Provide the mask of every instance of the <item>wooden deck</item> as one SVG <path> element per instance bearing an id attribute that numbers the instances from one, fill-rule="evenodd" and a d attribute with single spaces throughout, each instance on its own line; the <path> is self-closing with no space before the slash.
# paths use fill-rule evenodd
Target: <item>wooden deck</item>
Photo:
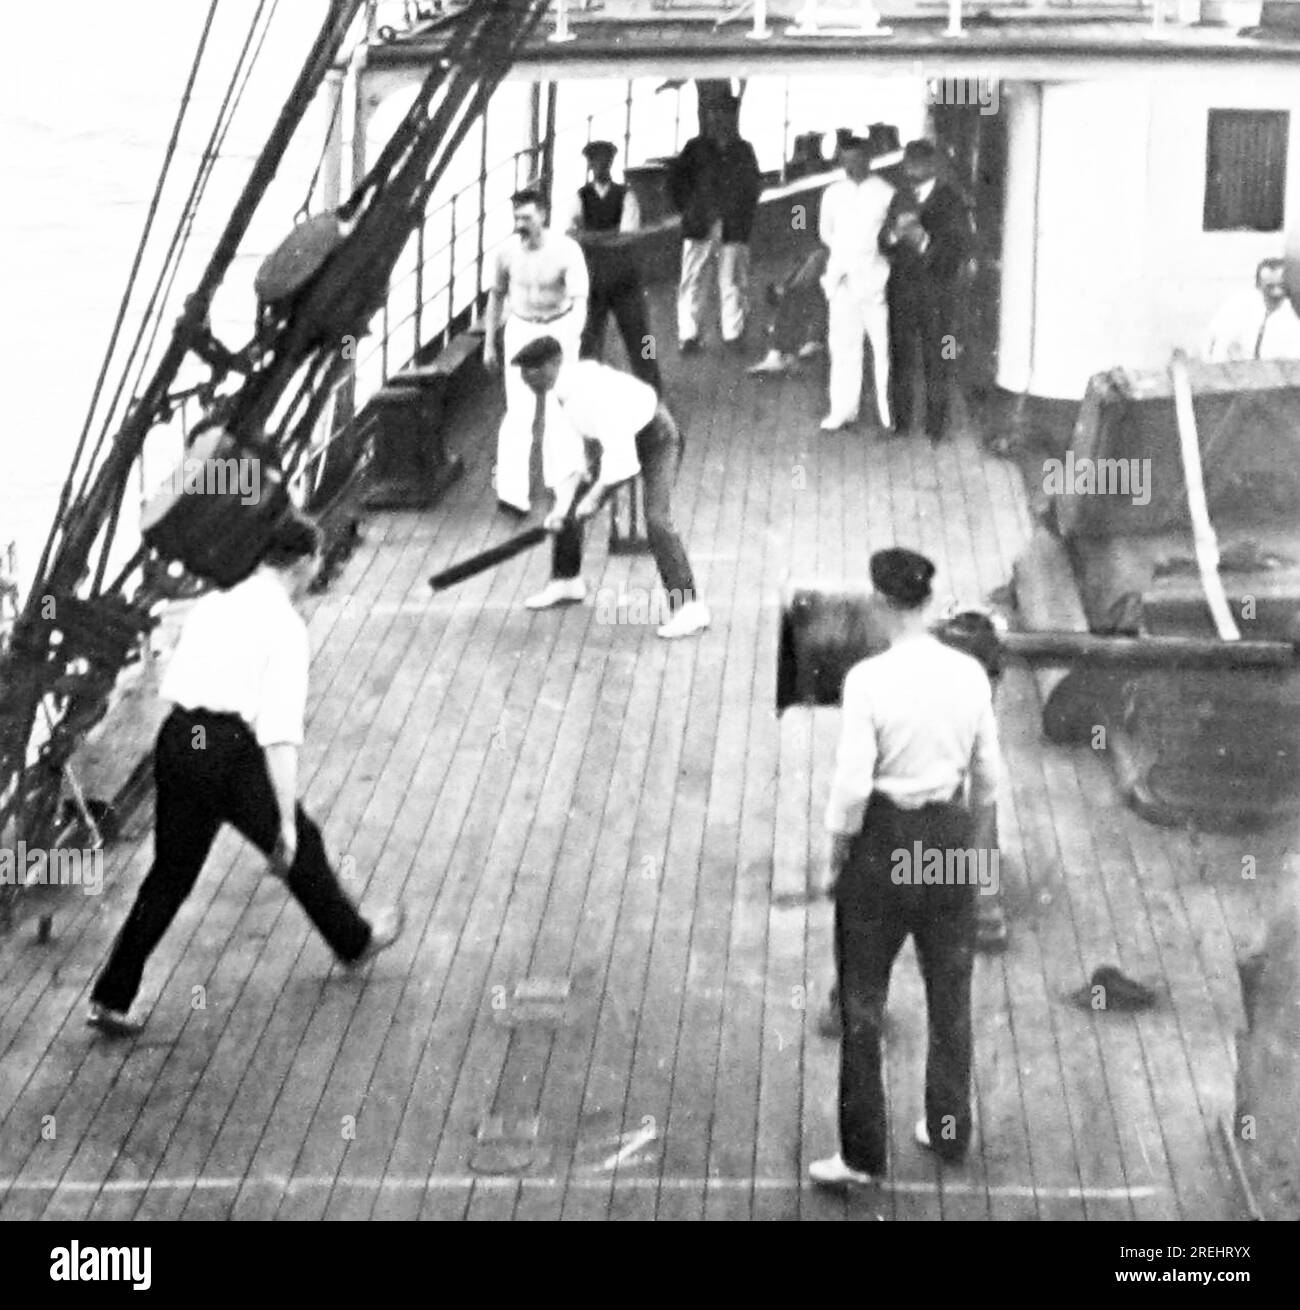
<path id="1" fill-rule="evenodd" d="M 1104 759 L 1043 744 L 1033 679 L 1013 668 L 998 696 L 1010 782 L 1002 802 L 1003 878 L 1013 935 L 1011 952 L 976 963 L 978 1138 L 964 1168 L 939 1167 L 910 1141 L 921 1103 L 926 1018 L 911 947 L 894 973 L 888 1047 L 894 1174 L 887 1190 L 844 1201 L 805 1184 L 808 1161 L 835 1149 L 837 1047 L 815 1033 L 832 975 L 829 904 L 805 893 L 825 854 L 820 823 L 837 729 L 834 711 L 773 713 L 779 587 L 784 576 L 861 577 L 873 549 L 897 541 L 929 550 L 940 564 L 940 591 L 972 601 L 1005 584 L 1030 524 L 1017 472 L 965 436 L 934 451 L 923 441 L 881 444 L 868 433 L 820 435 L 821 366 L 786 381 L 752 380 L 717 346 L 694 360 L 665 359 L 671 399 L 689 438 L 676 512 L 716 625 L 700 641 L 661 643 L 647 624 L 612 624 L 595 604 L 532 615 L 520 603 L 548 572 L 542 549 L 434 598 L 428 574 L 506 534 L 486 485 L 496 397 L 456 435 L 471 470 L 435 513 L 375 515 L 362 548 L 310 616 L 316 660 L 303 774 L 307 802 L 366 904 L 406 900 L 408 933 L 359 980 L 344 979 L 300 911 L 228 832 L 147 972 L 140 1002 L 147 1034 L 132 1044 L 94 1039 L 81 1022 L 89 986 L 151 855 L 146 814 L 110 855 L 105 896 L 69 901 L 50 946 L 11 937 L 0 955 L 0 1218 L 578 1218 L 1071 1219 L 1218 1218 L 1240 1213 L 1217 1133 L 1233 1104 L 1233 1034 L 1240 1020 L 1233 952 L 1253 935 L 1279 844 L 1157 831 L 1118 806 Z M 1139 1017 L 1081 1011 L 1063 999 L 1104 962 L 1159 985 L 1163 1003 Z M 599 589 L 652 584 L 649 557 L 609 557 L 594 531 L 586 576 Z M 1242 852 L 1258 857 L 1259 881 L 1242 881 Z"/>

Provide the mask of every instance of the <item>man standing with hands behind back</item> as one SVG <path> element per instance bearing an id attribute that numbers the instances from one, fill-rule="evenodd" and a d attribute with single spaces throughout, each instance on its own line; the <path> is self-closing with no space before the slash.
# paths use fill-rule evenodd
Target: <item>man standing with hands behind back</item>
<path id="1" fill-rule="evenodd" d="M 881 1058 L 882 1032 L 892 965 L 909 934 L 913 937 L 925 986 L 929 1031 L 924 1116 L 914 1129 L 917 1142 L 949 1162 L 963 1157 L 971 1135 L 971 986 L 978 886 L 965 879 L 971 852 L 993 846 L 999 754 L 989 678 L 978 660 L 939 642 L 926 623 L 934 565 L 917 552 L 896 548 L 877 552 L 870 561 L 871 580 L 888 630 L 890 648 L 853 666 L 844 681 L 840 746 L 826 816 L 835 886 L 835 950 L 842 1031 L 839 1120 L 841 1152 L 810 1165 L 812 1181 L 824 1186 L 871 1185 L 887 1173 L 889 1139 Z M 914 860 L 918 850 L 927 870 L 935 853 L 944 872 L 961 870 L 963 876 L 925 884 Z M 912 878 L 898 880 L 900 854 Z"/>
<path id="2" fill-rule="evenodd" d="M 575 195 L 567 230 L 582 247 L 588 263 L 590 291 L 586 325 L 581 336 L 581 357 L 600 359 L 607 318 L 612 313 L 617 324 L 632 373 L 661 393 L 662 387 L 655 345 L 650 333 L 646 294 L 633 241 L 641 226 L 640 208 L 635 194 L 629 186 L 613 182 L 611 169 L 617 149 L 610 141 L 590 141 L 583 151 L 593 176 Z"/>
<path id="3" fill-rule="evenodd" d="M 484 366 L 494 371 L 500 362 L 495 337 L 505 312 L 504 357 L 508 362 L 531 340 L 547 335 L 563 341 L 566 350 L 577 353 L 586 318 L 589 289 L 588 269 L 581 248 L 571 237 L 547 228 L 547 200 L 539 188 L 529 187 L 513 196 L 515 232 L 500 250 L 485 316 Z M 505 366 L 506 412 L 499 428 L 495 482 L 500 507 L 521 516 L 530 512 L 530 468 L 536 400 L 515 367 Z"/>

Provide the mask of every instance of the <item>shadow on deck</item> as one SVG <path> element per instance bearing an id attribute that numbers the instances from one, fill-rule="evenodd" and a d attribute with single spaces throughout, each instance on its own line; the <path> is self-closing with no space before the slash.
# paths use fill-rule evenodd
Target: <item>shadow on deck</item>
<path id="1" fill-rule="evenodd" d="M 545 547 L 436 597 L 425 584 L 430 573 L 507 535 L 487 483 L 497 392 L 453 437 L 470 469 L 435 512 L 373 516 L 364 545 L 310 616 L 316 658 L 303 774 L 306 797 L 353 888 L 370 904 L 402 895 L 412 912 L 406 937 L 357 981 L 348 981 L 257 858 L 227 833 L 145 976 L 142 1040 L 109 1045 L 81 1026 L 87 990 L 151 855 L 145 820 L 110 854 L 106 896 L 68 905 L 51 946 L 11 938 L 0 957 L 0 1218 L 544 1218 L 1218 1218 L 1238 1212 L 1216 1129 L 1233 1104 L 1233 1034 L 1240 1021 L 1233 952 L 1260 916 L 1232 840 L 1154 830 L 1118 805 L 1104 760 L 1042 743 L 1033 679 L 1013 668 L 998 697 L 1010 782 L 1003 800 L 1003 878 L 1013 937 L 1009 954 L 976 963 L 977 1141 L 964 1168 L 940 1168 L 909 1139 L 921 1106 L 925 1006 L 910 946 L 894 972 L 887 1067 L 894 1139 L 892 1185 L 846 1203 L 805 1185 L 807 1162 L 834 1149 L 837 1049 L 815 1033 L 832 974 L 830 906 L 805 894 L 825 851 L 820 825 L 837 729 L 835 712 L 773 714 L 779 590 L 782 578 L 864 576 L 870 552 L 893 541 L 923 547 L 940 563 L 940 594 L 972 601 L 1005 584 L 1030 525 L 1018 474 L 967 434 L 938 448 L 859 433 L 821 435 L 822 366 L 783 380 L 752 380 L 716 345 L 700 357 L 664 359 L 669 398 L 688 435 L 675 509 L 715 625 L 699 642 L 665 643 L 594 604 L 533 615 L 520 602 L 548 573 Z M 1077 1010 L 1063 999 L 1104 962 L 1158 985 L 1162 1004 L 1138 1017 Z M 650 557 L 610 556 L 593 530 L 586 573 L 598 596 L 655 581 Z M 671 304 L 657 295 L 654 321 L 668 330 Z M 1249 846 L 1264 871 L 1278 851 Z"/>

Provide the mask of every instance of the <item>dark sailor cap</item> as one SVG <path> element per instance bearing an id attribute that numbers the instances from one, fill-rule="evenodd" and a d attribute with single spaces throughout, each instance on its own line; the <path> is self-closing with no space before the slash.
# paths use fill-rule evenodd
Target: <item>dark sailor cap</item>
<path id="1" fill-rule="evenodd" d="M 563 355 L 563 349 L 559 341 L 551 336 L 542 336 L 525 345 L 513 358 L 512 363 L 522 368 L 528 368 L 541 366 Z"/>
<path id="2" fill-rule="evenodd" d="M 870 575 L 874 589 L 888 599 L 908 608 L 920 607 L 930 596 L 932 579 L 936 571 L 933 563 L 923 555 L 905 548 L 889 548 L 875 553 L 870 559 Z"/>
<path id="3" fill-rule="evenodd" d="M 582 153 L 589 160 L 596 157 L 606 157 L 612 160 L 617 153 L 617 148 L 612 142 L 605 140 L 593 140 L 583 147 Z"/>

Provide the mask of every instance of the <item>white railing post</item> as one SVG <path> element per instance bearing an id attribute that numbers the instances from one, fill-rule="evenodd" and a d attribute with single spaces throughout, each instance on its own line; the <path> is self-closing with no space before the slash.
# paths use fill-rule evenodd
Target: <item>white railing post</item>
<path id="1" fill-rule="evenodd" d="M 749 39 L 759 40 L 768 38 L 773 34 L 767 24 L 767 0 L 754 0 L 753 5 L 754 11 L 752 28 L 748 35 Z"/>
<path id="2" fill-rule="evenodd" d="M 557 0 L 557 10 L 556 27 L 549 40 L 556 43 L 572 41 L 576 36 L 569 30 L 568 19 L 568 0 Z"/>
<path id="3" fill-rule="evenodd" d="M 792 30 L 801 34 L 815 34 L 817 30 L 817 9 L 816 0 L 807 0 L 804 6 L 795 17 L 795 24 Z"/>
<path id="4" fill-rule="evenodd" d="M 892 34 L 892 29 L 882 25 L 880 14 L 872 0 L 860 0 L 858 26 L 854 29 L 849 22 L 836 22 L 832 19 L 830 31 L 842 32 L 855 31 L 862 36 L 883 36 Z M 788 35 L 819 35 L 817 0 L 806 0 L 805 5 L 796 16 L 794 26 L 786 30 Z"/>
<path id="5" fill-rule="evenodd" d="M 965 35 L 962 25 L 962 0 L 949 0 L 948 9 L 948 25 L 945 34 L 950 37 L 961 37 Z"/>
<path id="6" fill-rule="evenodd" d="M 881 17 L 872 0 L 862 0 L 861 6 L 862 14 L 862 34 L 867 35 L 880 35 L 889 34 L 892 30 L 881 25 Z"/>

